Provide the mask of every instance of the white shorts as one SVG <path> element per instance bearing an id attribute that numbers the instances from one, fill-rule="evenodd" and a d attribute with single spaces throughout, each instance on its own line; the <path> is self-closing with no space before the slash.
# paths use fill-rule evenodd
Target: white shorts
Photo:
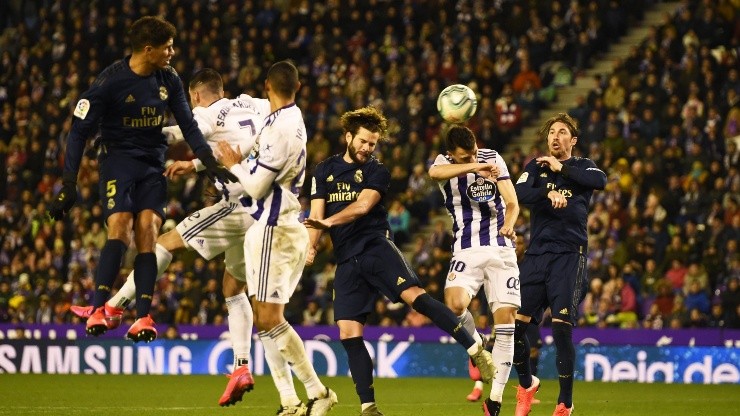
<path id="1" fill-rule="evenodd" d="M 301 278 L 305 263 L 309 241 L 309 234 L 304 225 L 299 223 L 288 225 L 271 226 L 257 222 L 247 231 L 244 243 L 244 255 L 246 263 L 248 296 L 255 296 L 258 301 L 277 304 L 287 304 Z"/>
<path id="2" fill-rule="evenodd" d="M 492 313 L 501 307 L 512 306 L 517 308 L 521 307 L 521 297 L 518 266 L 515 249 L 506 247 L 473 247 L 453 253 L 445 287 L 460 287 L 465 289 L 472 298 L 476 295 L 482 285 Z"/>
<path id="3" fill-rule="evenodd" d="M 204 259 L 209 260 L 220 254 L 225 252 L 225 266 L 229 273 L 242 282 L 246 280 L 244 253 L 243 249 L 245 234 L 254 221 L 252 217 L 237 203 L 222 200 L 211 206 L 198 210 L 183 220 L 176 226 L 176 230 L 182 238 L 187 248 L 196 250 Z"/>

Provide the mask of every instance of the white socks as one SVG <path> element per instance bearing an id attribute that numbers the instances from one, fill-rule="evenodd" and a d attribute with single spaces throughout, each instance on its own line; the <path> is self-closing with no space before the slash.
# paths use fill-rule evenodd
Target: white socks
<path id="1" fill-rule="evenodd" d="M 325 394 L 326 388 L 319 379 L 311 363 L 308 359 L 303 343 L 299 336 L 289 323 L 286 321 L 271 329 L 268 333 L 277 346 L 284 360 L 292 364 L 291 367 L 298 378 L 304 385 L 309 398 L 315 398 Z"/>
<path id="2" fill-rule="evenodd" d="M 228 324 L 234 356 L 235 369 L 239 360 L 242 359 L 250 360 L 252 328 L 253 328 L 253 312 L 246 294 L 243 292 L 240 294 L 226 298 L 225 301 L 228 312 Z"/>
<path id="3" fill-rule="evenodd" d="M 497 370 L 496 374 L 492 382 L 492 386 L 490 395 L 490 399 L 500 403 L 502 400 L 503 392 L 510 374 L 514 353 L 514 334 L 515 324 L 506 324 L 494 325 L 495 341 L 492 353 L 493 358 L 493 362 Z"/>
<path id="4" fill-rule="evenodd" d="M 131 301 L 135 299 L 136 293 L 136 289 L 134 279 L 134 272 L 132 271 L 127 277 L 126 281 L 119 291 L 107 302 L 108 305 L 120 308 L 125 308 Z M 157 275 L 159 279 L 162 276 L 172 261 L 173 255 L 163 246 L 156 243 L 155 252 L 157 263 Z"/>
<path id="5" fill-rule="evenodd" d="M 279 393 L 282 406 L 298 406 L 302 401 L 299 399 L 294 387 L 293 378 L 290 367 L 281 354 L 274 340 L 269 336 L 267 332 L 261 331 L 258 334 L 264 348 L 265 358 L 269 367 L 273 381 Z"/>

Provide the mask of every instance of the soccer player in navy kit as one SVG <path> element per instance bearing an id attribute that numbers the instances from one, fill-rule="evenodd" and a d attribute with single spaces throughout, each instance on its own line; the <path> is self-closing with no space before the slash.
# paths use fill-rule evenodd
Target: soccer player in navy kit
<path id="1" fill-rule="evenodd" d="M 328 228 L 337 260 L 337 268 L 334 283 L 334 301 L 335 319 L 340 330 L 340 338 L 347 353 L 352 377 L 362 404 L 362 415 L 369 416 L 381 415 L 375 403 L 373 384 L 373 363 L 363 341 L 363 330 L 368 314 L 373 310 L 378 291 L 394 302 L 403 301 L 429 318 L 467 349 L 487 382 L 493 378 L 494 371 L 491 354 L 475 342 L 472 337 L 462 326 L 452 311 L 424 291 L 417 277 L 389 236 L 390 230 L 382 200 L 390 185 L 390 172 L 372 154 L 377 144 L 385 135 L 387 128 L 386 118 L 375 107 L 367 107 L 342 114 L 343 137 L 347 144 L 346 152 L 328 158 L 316 167 L 312 182 L 310 216 L 304 221 L 310 232 L 310 244 L 306 263 L 311 264 L 316 253 L 315 249 L 322 231 Z"/>
<path id="2" fill-rule="evenodd" d="M 556 349 L 556 364 L 559 376 L 560 394 L 553 416 L 571 415 L 573 408 L 572 393 L 575 352 L 572 340 L 572 328 L 576 321 L 578 306 L 585 296 L 588 284 L 586 265 L 587 237 L 586 222 L 592 191 L 605 189 L 607 177 L 589 158 L 572 157 L 572 150 L 577 141 L 578 131 L 577 121 L 565 113 L 560 113 L 546 121 L 540 131 L 540 135 L 547 138 L 549 155 L 530 160 L 515 186 L 519 202 L 531 208 L 531 232 L 530 243 L 520 267 L 521 295 L 522 305 L 516 317 L 514 365 L 519 377 L 515 416 L 524 416 L 529 413 L 534 395 L 539 387 L 539 380 L 531 374 L 529 357 L 530 347 L 525 333 L 530 320 L 536 322 L 549 305 L 552 312 L 552 332 Z"/>
<path id="3" fill-rule="evenodd" d="M 174 26 L 159 17 L 145 16 L 133 23 L 129 32 L 132 54 L 106 68 L 82 96 L 75 107 L 73 122 L 66 149 L 62 188 L 50 205 L 48 211 L 50 217 L 56 220 L 63 218 L 75 204 L 77 176 L 86 140 L 100 129 L 101 141 L 99 154 L 100 190 L 109 237 L 101 252 L 95 278 L 96 288 L 93 303 L 95 311 L 86 322 L 86 333 L 98 336 L 107 330 L 103 305 L 108 298 L 119 271 L 123 256 L 130 242 L 134 238 L 138 253 L 134 261 L 137 319 L 126 335 L 135 342 L 154 340 L 157 333 L 149 313 L 157 272 L 155 248 L 167 201 L 167 182 L 163 174 L 167 144 L 162 130 L 166 109 L 171 110 L 196 156 L 203 162 L 209 175 L 225 181 L 236 180 L 235 176 L 219 165 L 195 122 L 178 75 L 168 64 L 174 54 L 173 41 L 176 31 Z"/>

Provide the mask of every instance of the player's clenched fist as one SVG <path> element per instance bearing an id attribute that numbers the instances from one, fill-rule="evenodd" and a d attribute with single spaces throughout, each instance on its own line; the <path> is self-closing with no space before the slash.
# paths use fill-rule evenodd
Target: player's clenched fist
<path id="1" fill-rule="evenodd" d="M 69 178 L 64 178 L 62 187 L 54 199 L 49 205 L 47 212 L 49 217 L 55 220 L 60 220 L 68 213 L 76 201 L 77 193 L 76 181 Z"/>

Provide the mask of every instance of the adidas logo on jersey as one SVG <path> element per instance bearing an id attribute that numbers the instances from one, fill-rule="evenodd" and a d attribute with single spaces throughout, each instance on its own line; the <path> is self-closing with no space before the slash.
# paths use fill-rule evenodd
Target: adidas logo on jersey
<path id="1" fill-rule="evenodd" d="M 196 239 L 196 243 L 201 247 L 205 246 L 204 245 L 205 240 L 201 238 L 197 238 L 199 239 Z"/>
<path id="2" fill-rule="evenodd" d="M 562 314 L 568 314 L 568 309 L 566 308 L 564 308 L 560 310 L 559 313 Z"/>
<path id="3" fill-rule="evenodd" d="M 135 102 L 135 99 L 133 95 L 131 94 L 129 94 L 125 100 L 125 103 L 131 103 Z"/>
<path id="4" fill-rule="evenodd" d="M 546 177 L 549 175 L 545 172 L 544 172 L 540 174 L 540 177 Z"/>
<path id="5" fill-rule="evenodd" d="M 397 286 L 403 284 L 406 280 L 403 278 L 399 276 L 397 280 Z"/>
<path id="6" fill-rule="evenodd" d="M 280 298 L 279 292 L 276 289 L 270 297 L 273 298 Z"/>

